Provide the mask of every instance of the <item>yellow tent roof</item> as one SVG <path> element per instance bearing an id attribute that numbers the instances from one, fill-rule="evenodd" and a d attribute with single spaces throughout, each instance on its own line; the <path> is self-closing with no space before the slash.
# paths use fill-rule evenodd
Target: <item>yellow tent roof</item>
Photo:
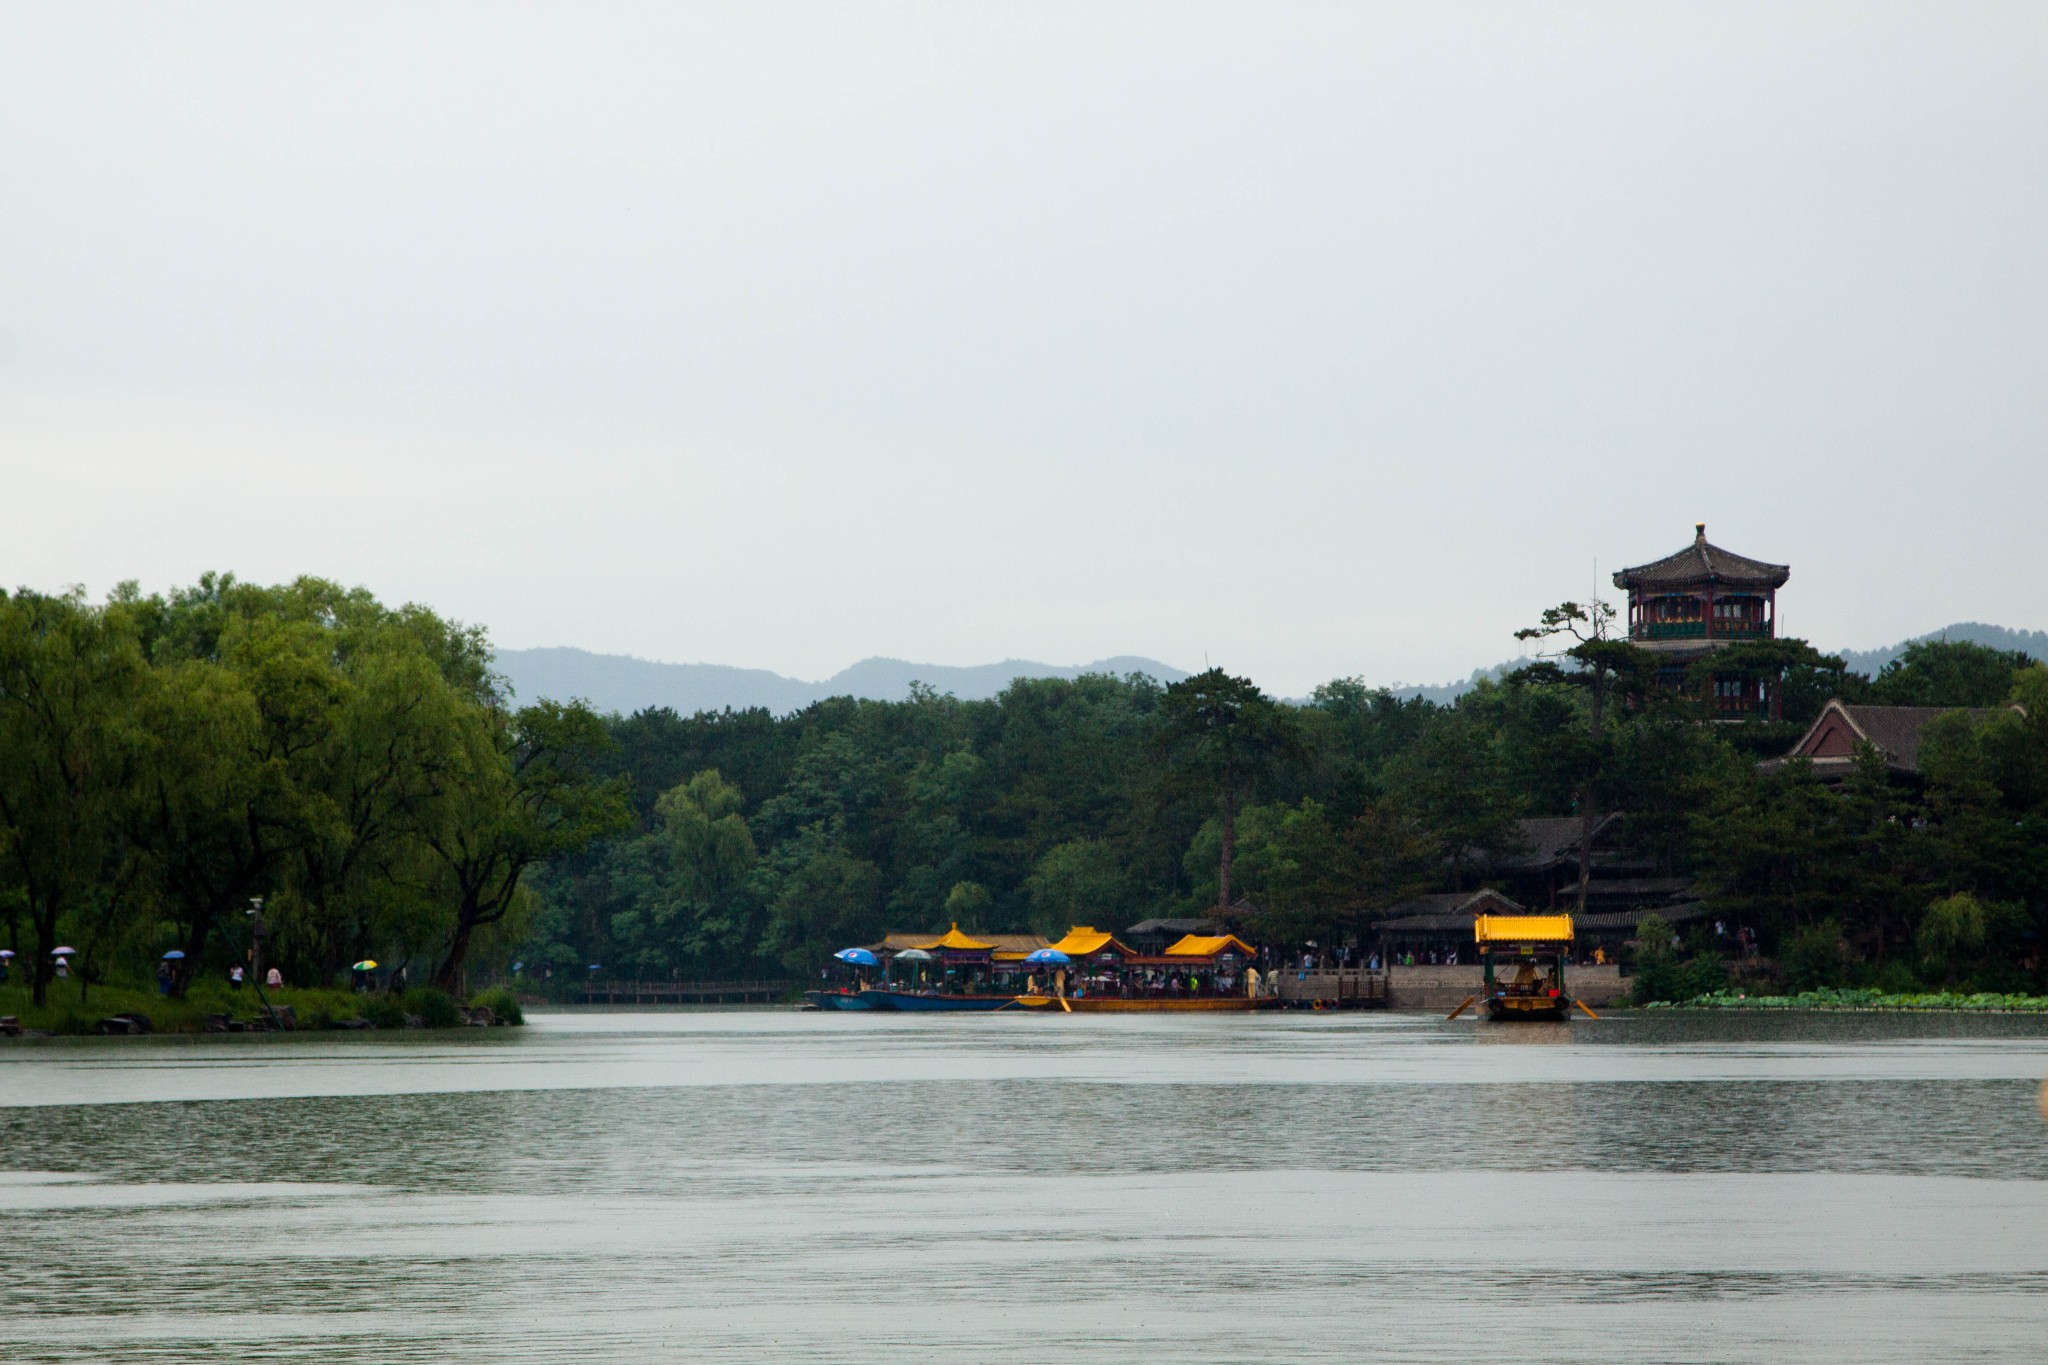
<path id="1" fill-rule="evenodd" d="M 930 949 L 947 949 L 963 951 L 989 951 L 996 945 L 966 935 L 954 924 L 946 934 L 920 946 Z"/>
<path id="2" fill-rule="evenodd" d="M 1074 958 L 1096 955 L 1109 947 L 1128 955 L 1129 949 L 1108 932 L 1098 931 L 1089 926 L 1077 926 L 1070 929 L 1063 938 L 1049 945 L 1055 950 Z"/>
<path id="3" fill-rule="evenodd" d="M 1570 915 L 1536 916 L 1483 915 L 1475 916 L 1475 942 L 1480 944 L 1495 943 L 1570 943 L 1574 937 L 1573 921 Z"/>
<path id="4" fill-rule="evenodd" d="M 1234 935 L 1206 936 L 1189 934 L 1164 950 L 1166 956 L 1206 957 L 1215 956 L 1230 948 L 1247 957 L 1255 955 L 1255 949 Z"/>

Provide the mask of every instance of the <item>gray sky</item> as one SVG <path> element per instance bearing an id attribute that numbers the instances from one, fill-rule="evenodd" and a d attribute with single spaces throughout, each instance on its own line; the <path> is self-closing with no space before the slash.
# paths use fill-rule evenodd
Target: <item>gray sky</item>
<path id="1" fill-rule="evenodd" d="M 170 586 L 217 567 L 266 581 L 314 571 L 487 624 L 501 645 L 559 644 L 822 676 L 867 653 L 949 663 L 1141 653 L 1193 668 L 1206 657 L 1292 695 L 1332 676 L 1437 680 L 1513 654 L 1512 630 L 1614 568 L 1676 550 L 1701 518 L 1727 548 L 1793 564 L 1784 622 L 1822 645 L 1873 646 L 1959 618 L 2048 627 L 2048 5 L 1060 5 L 5 6 L 0 38 L 0 576 L 14 583 Z"/>

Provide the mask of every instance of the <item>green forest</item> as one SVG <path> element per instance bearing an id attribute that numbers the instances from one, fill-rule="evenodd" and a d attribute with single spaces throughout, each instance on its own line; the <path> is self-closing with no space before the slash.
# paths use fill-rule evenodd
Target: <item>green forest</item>
<path id="1" fill-rule="evenodd" d="M 0 600 L 0 930 L 41 998 L 55 945 L 76 947 L 75 970 L 92 979 L 146 981 L 166 950 L 185 952 L 178 987 L 247 956 L 251 897 L 264 898 L 265 955 L 297 983 L 346 984 L 350 963 L 372 957 L 452 991 L 508 974 L 661 978 L 811 977 L 830 952 L 898 927 L 1057 931 L 1242 904 L 1242 931 L 1274 945 L 1370 940 L 1370 921 L 1414 893 L 1475 887 L 1482 853 L 1513 849 L 1516 818 L 1621 811 L 1631 854 L 1695 880 L 1718 915 L 1755 929 L 1790 987 L 2040 989 L 2048 891 L 2048 666 L 1973 644 L 1921 643 L 1871 678 L 1795 640 L 1731 645 L 1712 666 L 1778 680 L 1784 719 L 1715 722 L 1701 687 L 1657 687 L 1651 660 L 1612 634 L 1606 608 L 1563 604 L 1522 632 L 1551 654 L 1444 707 L 1339 679 L 1295 705 L 1219 668 L 1167 687 L 1143 676 L 1018 681 L 992 701 L 963 701 L 922 688 L 900 703 L 830 699 L 783 717 L 763 710 L 599 716 L 572 702 L 507 697 L 483 631 L 313 578 L 271 588 L 211 575 L 190 589 L 152 597 L 125 586 L 104 602 L 22 591 Z M 1759 768 L 1788 749 L 1828 699 L 1963 708 L 1928 725 L 1911 784 L 1866 753 L 1849 779 L 1828 786 L 1801 763 Z M 1646 963 L 1666 991 L 1699 993 L 1727 979 L 1703 942 Z"/>

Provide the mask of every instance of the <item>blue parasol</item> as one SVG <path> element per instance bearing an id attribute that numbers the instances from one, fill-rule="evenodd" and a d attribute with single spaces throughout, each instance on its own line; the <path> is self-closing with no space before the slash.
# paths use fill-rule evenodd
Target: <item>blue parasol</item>
<path id="1" fill-rule="evenodd" d="M 166 952 L 162 955 L 162 960 L 169 961 L 183 960 L 186 955 L 182 950 L 173 949 Z"/>
<path id="2" fill-rule="evenodd" d="M 854 947 L 838 951 L 833 956 L 837 959 L 850 965 L 863 966 L 878 965 L 879 960 L 873 952 L 864 948 Z"/>
<path id="3" fill-rule="evenodd" d="M 1072 959 L 1066 954 L 1054 948 L 1042 948 L 1027 955 L 1024 960 L 1027 965 L 1069 965 Z"/>

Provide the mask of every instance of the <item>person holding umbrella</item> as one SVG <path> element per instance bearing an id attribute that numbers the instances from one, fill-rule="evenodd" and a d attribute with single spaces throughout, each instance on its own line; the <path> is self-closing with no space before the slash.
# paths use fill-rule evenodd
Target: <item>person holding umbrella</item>
<path id="1" fill-rule="evenodd" d="M 914 967 L 918 989 L 922 991 L 925 984 L 924 980 L 925 964 L 935 961 L 934 954 L 924 949 L 912 948 L 894 954 L 894 963 L 911 963 Z"/>
<path id="2" fill-rule="evenodd" d="M 865 948 L 853 947 L 838 951 L 833 956 L 838 960 L 856 969 L 855 984 L 856 990 L 861 984 L 859 969 L 876 966 L 880 961 L 873 952 Z M 842 987 L 842 993 L 847 993 Z"/>
<path id="3" fill-rule="evenodd" d="M 4 984 L 9 978 L 12 959 L 17 955 L 11 950 L 0 949 L 0 984 Z"/>
<path id="4" fill-rule="evenodd" d="M 1066 969 L 1072 959 L 1060 950 L 1048 947 L 1036 950 L 1027 955 L 1024 960 L 1027 966 L 1035 968 L 1045 967 L 1054 969 L 1054 996 L 1064 998 L 1066 994 Z"/>

